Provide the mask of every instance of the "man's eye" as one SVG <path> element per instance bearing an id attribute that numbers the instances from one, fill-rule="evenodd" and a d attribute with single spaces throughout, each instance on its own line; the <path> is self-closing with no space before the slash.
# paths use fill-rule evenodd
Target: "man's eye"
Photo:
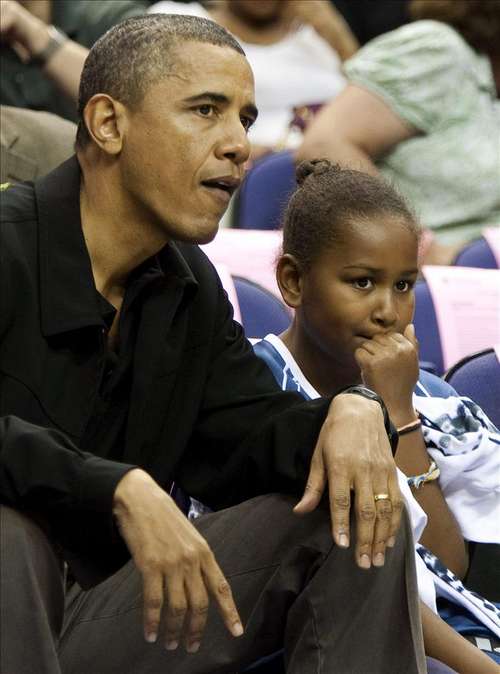
<path id="1" fill-rule="evenodd" d="M 241 122 L 245 130 L 248 131 L 251 127 L 254 121 L 252 118 L 244 116 L 243 116 L 241 117 L 240 118 Z"/>
<path id="2" fill-rule="evenodd" d="M 198 106 L 197 110 L 199 111 L 202 116 L 209 116 L 214 110 L 214 106 L 209 104 L 206 104 Z"/>
<path id="3" fill-rule="evenodd" d="M 354 287 L 360 289 L 369 289 L 371 288 L 373 284 L 371 279 L 366 277 L 362 277 L 364 278 L 355 279 L 351 282 Z"/>

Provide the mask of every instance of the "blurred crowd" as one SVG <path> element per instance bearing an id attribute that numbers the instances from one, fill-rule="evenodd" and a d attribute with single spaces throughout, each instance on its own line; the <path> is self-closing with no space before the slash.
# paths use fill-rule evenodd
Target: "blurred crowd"
<path id="1" fill-rule="evenodd" d="M 483 227 L 500 224 L 500 9 L 498 0 L 289 0 L 205 0 L 200 2 L 120 0 L 1 0 L 1 180 L 35 179 L 71 154 L 78 109 L 78 80 L 88 49 L 111 25 L 144 12 L 182 13 L 211 18 L 232 32 L 242 44 L 254 72 L 259 119 L 250 132 L 252 153 L 248 168 L 273 153 L 292 149 L 297 160 L 323 157 L 346 166 L 385 175 L 409 201 L 427 232 L 423 240 L 425 262 L 448 265 L 466 242 L 479 236 Z M 238 209 L 233 207 L 229 224 L 238 227 Z"/>

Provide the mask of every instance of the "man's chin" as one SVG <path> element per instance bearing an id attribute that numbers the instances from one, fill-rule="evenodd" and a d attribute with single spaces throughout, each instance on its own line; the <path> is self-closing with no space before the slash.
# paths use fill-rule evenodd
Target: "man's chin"
<path id="1" fill-rule="evenodd" d="M 215 237 L 219 229 L 219 223 L 218 223 L 208 225 L 208 224 L 201 227 L 195 227 L 189 232 L 181 233 L 176 237 L 178 241 L 182 241 L 184 243 L 188 243 L 196 245 L 203 245 L 211 242 Z"/>

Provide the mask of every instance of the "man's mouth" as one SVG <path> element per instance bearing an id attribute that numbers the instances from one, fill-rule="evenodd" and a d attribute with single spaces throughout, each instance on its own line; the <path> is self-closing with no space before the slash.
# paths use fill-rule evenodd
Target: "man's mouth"
<path id="1" fill-rule="evenodd" d="M 241 180 L 238 178 L 230 176 L 223 177 L 212 178 L 201 181 L 201 184 L 206 188 L 216 191 L 220 191 L 225 193 L 228 195 L 229 199 L 236 190 L 240 184 Z"/>

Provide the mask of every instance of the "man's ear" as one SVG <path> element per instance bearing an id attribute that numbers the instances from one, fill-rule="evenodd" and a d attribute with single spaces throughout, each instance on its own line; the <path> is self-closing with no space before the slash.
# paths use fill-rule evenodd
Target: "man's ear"
<path id="1" fill-rule="evenodd" d="M 302 275 L 300 265 L 294 256 L 290 254 L 283 254 L 278 261 L 276 271 L 276 278 L 283 299 L 288 306 L 295 309 L 301 305 L 302 299 Z"/>
<path id="2" fill-rule="evenodd" d="M 105 152 L 110 155 L 116 155 L 121 152 L 123 144 L 123 136 L 127 121 L 127 115 L 125 106 L 108 95 L 104 94 L 96 94 L 90 98 L 85 107 L 83 115 L 88 132 L 94 142 Z"/>

